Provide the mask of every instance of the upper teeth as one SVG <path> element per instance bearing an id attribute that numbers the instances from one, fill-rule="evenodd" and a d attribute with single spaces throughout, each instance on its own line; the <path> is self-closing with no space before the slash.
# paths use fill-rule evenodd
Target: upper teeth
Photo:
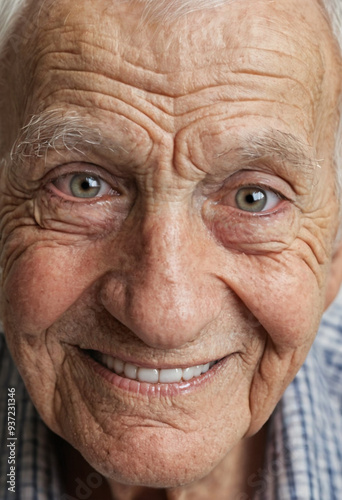
<path id="1" fill-rule="evenodd" d="M 139 380 L 140 382 L 155 383 L 172 383 L 179 382 L 182 380 L 187 381 L 202 374 L 207 372 L 215 363 L 215 361 L 201 365 L 184 368 L 159 369 L 155 368 L 145 368 L 139 367 L 131 363 L 125 362 L 117 358 L 105 354 L 101 354 L 100 359 L 101 363 L 105 365 L 109 369 L 119 375 L 132 379 Z"/>

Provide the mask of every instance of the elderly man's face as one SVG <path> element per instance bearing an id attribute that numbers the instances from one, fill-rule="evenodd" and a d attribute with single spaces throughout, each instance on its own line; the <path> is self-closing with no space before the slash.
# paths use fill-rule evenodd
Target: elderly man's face
<path id="1" fill-rule="evenodd" d="M 82 1 L 57 0 L 47 14 L 42 13 L 30 56 L 19 56 L 29 86 L 22 122 L 43 111 L 39 138 L 33 122 L 19 156 L 2 174 L 2 215 L 3 317 L 9 346 L 37 408 L 48 425 L 78 449 L 93 466 L 106 475 L 123 482 L 160 486 L 175 486 L 205 476 L 243 438 L 259 431 L 304 359 L 313 340 L 325 305 L 332 249 L 337 226 L 338 208 L 334 191 L 333 140 L 337 119 L 334 109 L 338 93 L 337 66 L 328 26 L 313 0 L 237 1 L 217 10 L 192 14 L 165 28 L 155 23 L 141 27 L 138 8 L 108 0 Z M 54 148 L 41 144 L 53 134 Z M 193 366 L 211 363 L 201 371 L 192 371 Z"/>

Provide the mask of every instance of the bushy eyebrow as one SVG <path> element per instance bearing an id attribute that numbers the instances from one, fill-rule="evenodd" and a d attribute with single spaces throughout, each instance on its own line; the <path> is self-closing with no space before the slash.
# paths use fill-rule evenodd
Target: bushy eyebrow
<path id="1" fill-rule="evenodd" d="M 15 162 L 23 161 L 28 158 L 44 158 L 49 150 L 59 151 L 63 150 L 76 151 L 84 155 L 85 146 L 99 146 L 113 152 L 123 151 L 124 149 L 103 137 L 100 130 L 86 125 L 83 117 L 74 112 L 63 113 L 59 110 L 52 110 L 43 112 L 37 115 L 33 115 L 27 125 L 22 128 L 11 150 L 11 160 Z"/>

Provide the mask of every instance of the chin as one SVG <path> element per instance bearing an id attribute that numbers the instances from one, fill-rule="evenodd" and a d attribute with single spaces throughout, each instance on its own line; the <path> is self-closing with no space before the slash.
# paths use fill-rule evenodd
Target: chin
<path id="1" fill-rule="evenodd" d="M 196 445 L 191 446 L 189 443 L 182 446 L 180 439 L 176 439 L 171 443 L 161 443 L 166 440 L 152 432 L 148 439 L 150 446 L 143 446 L 146 450 L 142 451 L 143 441 L 137 442 L 135 447 L 131 447 L 129 452 L 124 452 L 118 444 L 116 448 L 109 449 L 103 454 L 98 452 L 102 448 L 97 446 L 95 454 L 89 453 L 89 448 L 82 446 L 79 450 L 85 460 L 98 472 L 111 481 L 130 486 L 143 486 L 153 488 L 176 488 L 196 482 L 207 476 L 224 457 L 223 450 L 217 450 L 200 448 Z"/>

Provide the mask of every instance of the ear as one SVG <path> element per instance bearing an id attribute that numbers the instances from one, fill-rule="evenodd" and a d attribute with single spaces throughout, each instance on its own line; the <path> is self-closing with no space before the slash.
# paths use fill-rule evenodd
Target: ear
<path id="1" fill-rule="evenodd" d="M 339 242 L 334 252 L 331 264 L 327 281 L 326 297 L 325 304 L 325 308 L 326 310 L 333 301 L 337 295 L 341 285 L 342 281 L 342 242 Z"/>

